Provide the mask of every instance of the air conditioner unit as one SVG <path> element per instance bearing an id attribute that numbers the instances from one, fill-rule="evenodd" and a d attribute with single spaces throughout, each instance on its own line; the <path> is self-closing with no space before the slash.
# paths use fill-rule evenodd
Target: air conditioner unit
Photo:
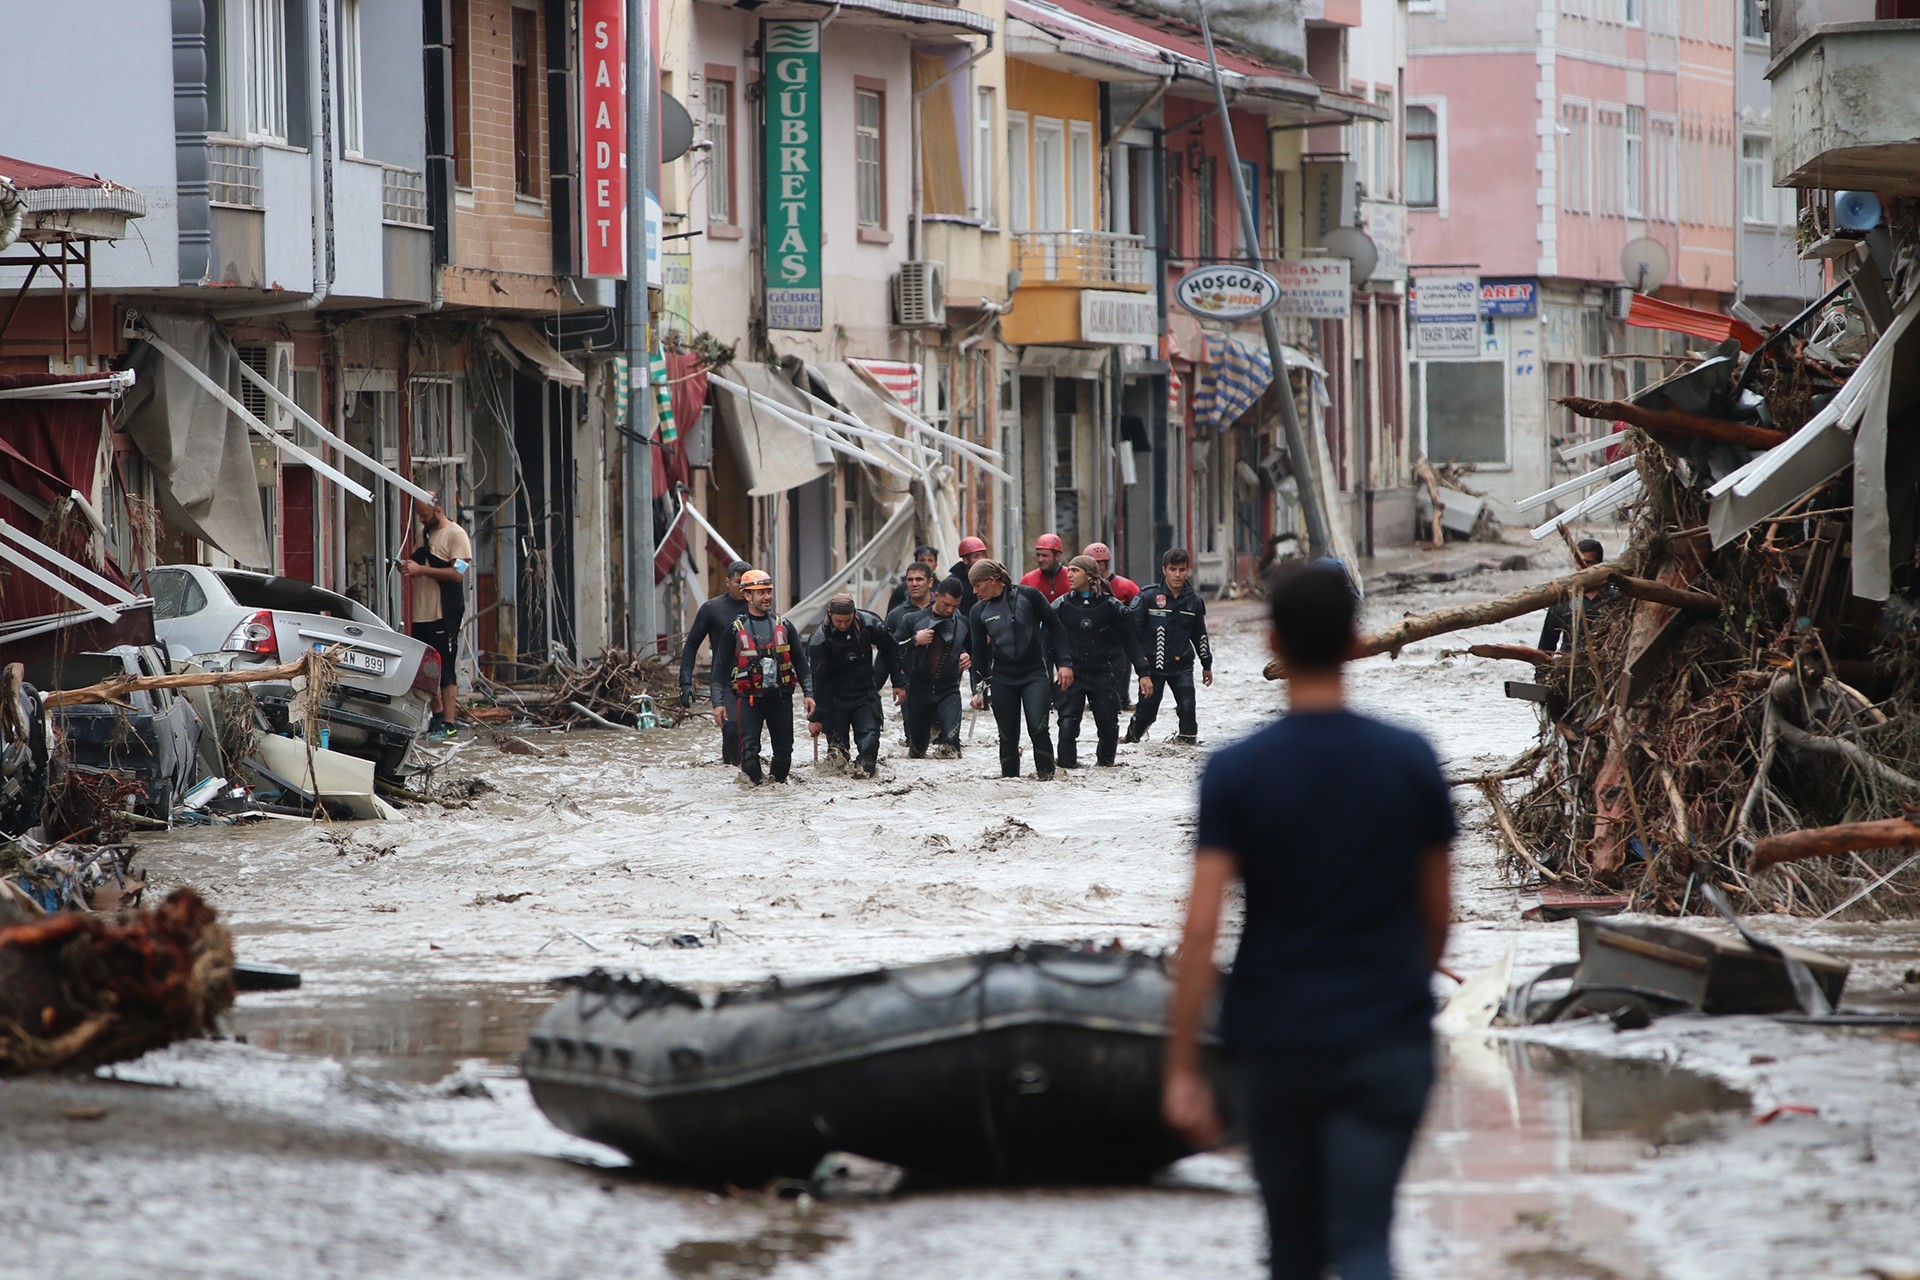
<path id="1" fill-rule="evenodd" d="M 1626 321 L 1636 292 L 1628 285 L 1609 286 L 1607 291 L 1606 316 L 1610 321 Z"/>
<path id="2" fill-rule="evenodd" d="M 270 344 L 236 345 L 235 351 L 241 361 L 287 397 L 293 397 L 293 343 L 275 342 Z M 276 432 L 291 435 L 294 427 L 293 415 L 256 384 L 240 377 L 237 398 L 260 421 Z"/>
<path id="3" fill-rule="evenodd" d="M 933 261 L 909 261 L 903 263 L 894 281 L 894 307 L 897 325 L 901 327 L 940 327 L 946 323 L 944 263 Z"/>

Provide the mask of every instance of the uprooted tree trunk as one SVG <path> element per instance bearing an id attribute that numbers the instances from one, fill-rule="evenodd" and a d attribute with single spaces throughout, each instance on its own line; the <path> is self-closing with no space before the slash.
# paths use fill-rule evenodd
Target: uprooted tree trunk
<path id="1" fill-rule="evenodd" d="M 1555 402 L 1581 417 L 1619 421 L 1638 428 L 1670 435 L 1738 445 L 1757 450 L 1770 449 L 1788 439 L 1787 433 L 1754 425 L 1713 418 L 1680 410 L 1657 409 L 1617 400 L 1598 400 L 1580 397 L 1561 397 Z"/>
<path id="2" fill-rule="evenodd" d="M 234 964 L 229 933 L 213 911 L 192 889 L 176 889 L 158 908 L 106 917 L 71 911 L 0 928 L 0 1076 L 46 1070 L 83 1070 L 136 1057 L 173 1042 L 206 1034 L 234 998 Z"/>
<path id="3" fill-rule="evenodd" d="M 1354 659 L 1398 651 L 1406 645 L 1443 634 L 1502 621 L 1551 607 L 1569 594 L 1599 586 L 1624 570 L 1618 562 L 1607 562 L 1542 584 L 1491 599 L 1408 617 L 1392 628 L 1359 638 L 1347 657 Z M 1276 659 L 1268 663 L 1263 672 L 1268 680 L 1284 676 L 1284 666 Z"/>
<path id="4" fill-rule="evenodd" d="M 1903 848 L 1920 848 L 1920 813 L 1896 818 L 1843 824 L 1797 831 L 1765 838 L 1756 843 L 1752 857 L 1752 869 L 1757 872 L 1778 864 L 1858 852 Z"/>
<path id="5" fill-rule="evenodd" d="M 283 680 L 314 673 L 331 659 L 314 652 L 292 662 L 269 667 L 225 671 L 177 673 L 154 676 L 117 676 L 78 689 L 50 691 L 44 695 L 44 704 L 49 709 L 72 705 L 123 702 L 127 694 L 144 690 L 235 685 Z"/>

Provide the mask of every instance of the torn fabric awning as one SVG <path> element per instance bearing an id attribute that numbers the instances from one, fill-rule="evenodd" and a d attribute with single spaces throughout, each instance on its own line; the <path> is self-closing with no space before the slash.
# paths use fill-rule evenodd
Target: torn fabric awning
<path id="1" fill-rule="evenodd" d="M 1255 404 L 1273 381 L 1272 361 L 1268 353 L 1230 335 L 1210 333 L 1206 335 L 1208 360 L 1195 391 L 1193 411 L 1196 426 L 1209 426 L 1216 431 L 1224 430 Z"/>
<path id="2" fill-rule="evenodd" d="M 709 373 L 710 385 L 720 392 L 715 398 L 721 424 L 749 493 L 757 497 L 779 493 L 810 483 L 829 473 L 829 466 L 819 462 L 812 433 L 797 429 L 775 411 L 784 408 L 807 413 L 805 402 L 790 382 L 765 365 L 736 362 Z"/>
<path id="3" fill-rule="evenodd" d="M 569 361 L 529 323 L 518 321 L 501 321 L 495 323 L 490 333 L 496 345 L 508 359 L 529 373 L 564 386 L 584 387 L 585 374 Z"/>

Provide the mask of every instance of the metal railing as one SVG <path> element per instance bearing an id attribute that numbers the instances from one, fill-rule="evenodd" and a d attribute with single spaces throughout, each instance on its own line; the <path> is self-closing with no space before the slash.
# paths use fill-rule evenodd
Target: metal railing
<path id="1" fill-rule="evenodd" d="M 1013 266 L 1021 271 L 1024 281 L 1145 290 L 1153 286 L 1153 261 L 1143 236 L 1099 231 L 1061 230 L 1016 232 L 1013 242 Z"/>
<path id="2" fill-rule="evenodd" d="M 209 199 L 212 204 L 255 209 L 263 207 L 261 172 L 257 145 L 245 143 L 211 142 L 207 144 Z"/>
<path id="3" fill-rule="evenodd" d="M 414 227 L 425 227 L 429 225 L 426 189 L 423 172 L 397 167 L 384 167 L 382 183 L 382 217 L 385 222 Z"/>

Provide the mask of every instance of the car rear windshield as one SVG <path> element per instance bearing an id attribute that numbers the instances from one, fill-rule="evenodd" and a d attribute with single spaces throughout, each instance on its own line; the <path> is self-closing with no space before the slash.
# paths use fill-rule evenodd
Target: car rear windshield
<path id="1" fill-rule="evenodd" d="M 140 673 L 128 670 L 126 662 L 118 654 L 96 653 L 80 653 L 58 659 L 25 664 L 24 679 L 41 691 L 82 689 L 115 677 Z"/>
<path id="2" fill-rule="evenodd" d="M 385 627 L 378 617 L 346 597 L 299 580 L 285 577 L 262 577 L 246 573 L 220 572 L 217 576 L 237 604 L 249 608 L 279 610 L 345 618 Z"/>

